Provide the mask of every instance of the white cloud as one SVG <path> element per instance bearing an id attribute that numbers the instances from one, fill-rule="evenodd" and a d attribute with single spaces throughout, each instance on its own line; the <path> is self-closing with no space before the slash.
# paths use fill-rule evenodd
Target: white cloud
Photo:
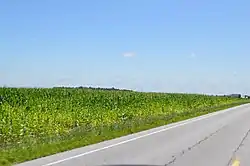
<path id="1" fill-rule="evenodd" d="M 124 55 L 122 56 L 127 57 L 134 57 L 136 54 L 133 52 L 126 52 L 122 54 Z"/>

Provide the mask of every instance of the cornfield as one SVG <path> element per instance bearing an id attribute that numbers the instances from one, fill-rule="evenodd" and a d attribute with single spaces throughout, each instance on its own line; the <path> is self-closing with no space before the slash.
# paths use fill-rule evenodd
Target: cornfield
<path id="1" fill-rule="evenodd" d="M 23 138 L 46 137 L 65 134 L 78 127 L 85 126 L 92 126 L 111 125 L 117 123 L 126 121 L 137 118 L 146 119 L 152 116 L 171 115 L 172 113 L 181 112 L 225 104 L 231 103 L 242 99 L 222 97 L 215 97 L 203 95 L 191 94 L 150 93 L 134 92 L 135 91 L 101 90 L 70 88 L 0 88 L 0 145 L 16 142 L 22 142 Z"/>

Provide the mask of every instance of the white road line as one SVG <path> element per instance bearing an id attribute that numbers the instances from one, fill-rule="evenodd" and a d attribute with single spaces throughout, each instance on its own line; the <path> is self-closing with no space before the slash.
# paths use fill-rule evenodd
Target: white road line
<path id="1" fill-rule="evenodd" d="M 143 135 L 130 139 L 114 144 L 100 148 L 77 155 L 60 160 L 43 165 L 41 166 L 49 166 L 64 162 L 72 159 L 77 158 L 93 153 L 104 150 L 110 148 L 136 140 L 142 138 L 156 134 L 162 132 L 175 128 L 188 124 L 201 120 L 217 115 L 224 113 L 225 113 L 234 109 L 238 108 L 239 106 L 237 107 L 233 107 L 223 111 L 215 112 L 211 113 L 201 116 L 190 119 L 183 121 L 183 123 L 180 122 L 180 123 L 173 126 L 168 127 L 160 130 L 156 131 Z M 243 105 L 239 105 L 242 106 L 244 106 Z M 247 104 L 243 104 L 245 105 Z"/>

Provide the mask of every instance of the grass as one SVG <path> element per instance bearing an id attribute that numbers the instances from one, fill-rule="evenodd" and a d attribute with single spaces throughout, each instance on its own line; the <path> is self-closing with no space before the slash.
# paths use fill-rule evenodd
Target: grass
<path id="1" fill-rule="evenodd" d="M 242 104 L 249 102 L 249 100 L 242 99 L 191 94 L 142 93 L 129 91 L 81 89 L 63 88 L 46 89 L 0 88 L 1 103 L 0 110 L 0 116 L 3 120 L 0 124 L 1 129 L 0 146 L 0 165 L 9 165 L 26 161 L 80 147 L 140 131 L 190 118 Z"/>

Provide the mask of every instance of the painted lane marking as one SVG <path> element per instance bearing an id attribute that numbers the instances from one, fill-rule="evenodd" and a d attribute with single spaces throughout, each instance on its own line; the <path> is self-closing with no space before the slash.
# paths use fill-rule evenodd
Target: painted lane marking
<path id="1" fill-rule="evenodd" d="M 240 166 L 240 161 L 238 160 L 234 160 L 233 164 L 231 165 L 234 166 Z"/>

